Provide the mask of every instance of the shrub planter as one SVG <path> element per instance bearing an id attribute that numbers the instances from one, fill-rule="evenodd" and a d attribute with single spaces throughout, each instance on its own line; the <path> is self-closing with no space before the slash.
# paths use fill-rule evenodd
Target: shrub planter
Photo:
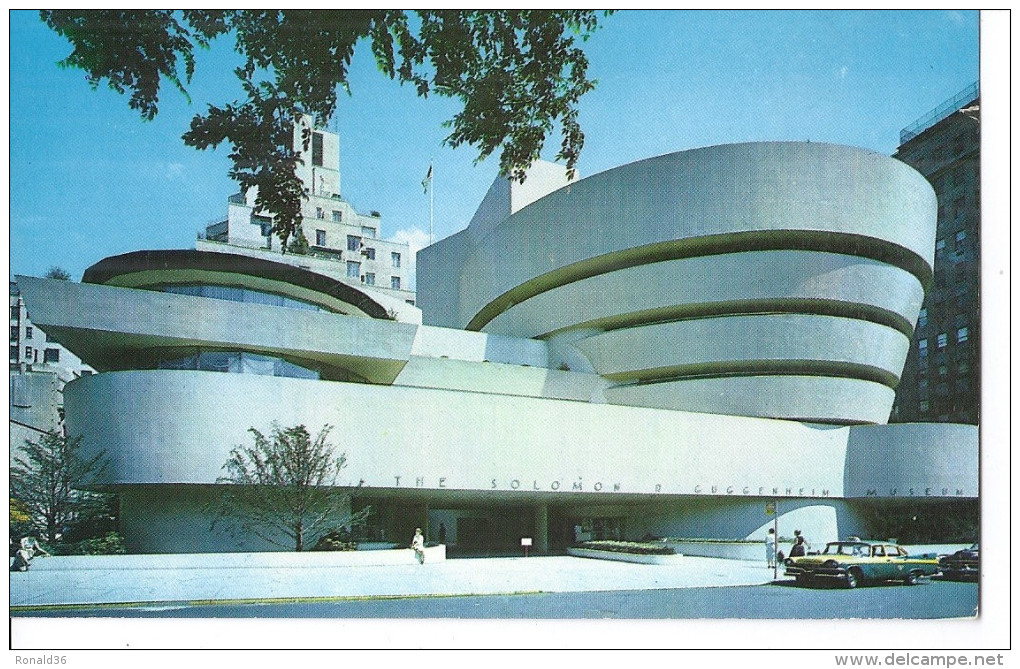
<path id="1" fill-rule="evenodd" d="M 570 547 L 566 550 L 569 555 L 580 557 L 628 562 L 644 564 L 667 565 L 678 565 L 684 556 L 680 554 L 656 555 L 628 553 L 623 552 Z"/>

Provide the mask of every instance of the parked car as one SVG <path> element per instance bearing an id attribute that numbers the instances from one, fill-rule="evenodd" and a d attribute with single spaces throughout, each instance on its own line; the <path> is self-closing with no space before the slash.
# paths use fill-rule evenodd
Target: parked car
<path id="1" fill-rule="evenodd" d="M 975 543 L 968 548 L 957 551 L 951 555 L 942 556 L 938 561 L 944 579 L 976 579 L 979 574 L 979 544 Z"/>
<path id="2" fill-rule="evenodd" d="M 911 556 L 902 547 L 888 543 L 878 543 L 854 539 L 845 541 L 830 542 L 820 554 L 785 559 L 785 572 L 787 576 L 794 576 L 798 583 L 807 583 L 814 580 L 833 579 L 841 581 L 849 588 L 854 588 L 865 581 L 882 581 L 897 580 L 909 585 L 916 584 L 920 578 L 931 576 L 939 572 L 938 558 L 933 555 Z"/>

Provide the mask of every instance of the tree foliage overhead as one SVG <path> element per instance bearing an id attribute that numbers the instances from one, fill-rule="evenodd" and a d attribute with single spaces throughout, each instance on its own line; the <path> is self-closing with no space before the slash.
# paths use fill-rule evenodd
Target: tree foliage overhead
<path id="1" fill-rule="evenodd" d="M 213 511 L 218 515 L 214 525 L 221 519 L 230 518 L 237 520 L 243 529 L 274 545 L 292 545 L 296 551 L 301 551 L 326 531 L 362 522 L 368 513 L 367 509 L 354 516 L 349 513 L 349 495 L 336 485 L 339 473 L 346 464 L 346 455 L 335 454 L 333 445 L 327 439 L 332 427 L 325 425 L 313 439 L 304 425 L 283 428 L 274 423 L 269 437 L 253 427 L 248 430 L 253 438 L 253 445 L 234 447 L 223 467 L 227 474 L 219 478 L 220 494 L 213 504 Z M 290 543 L 284 544 L 281 538 L 286 538 Z"/>
<path id="2" fill-rule="evenodd" d="M 437 95 L 459 100 L 464 108 L 443 125 L 451 129 L 445 141 L 453 148 L 467 143 L 478 150 L 480 161 L 500 149 L 500 174 L 523 181 L 527 167 L 538 158 L 546 137 L 558 127 L 562 138 L 559 156 L 572 174 L 585 139 L 578 122 L 578 100 L 595 85 L 587 76 L 588 60 L 576 41 L 586 39 L 597 27 L 598 13 L 591 10 L 406 11 L 398 10 L 45 10 L 40 13 L 45 24 L 69 40 L 74 50 L 60 65 L 84 69 L 93 88 L 105 81 L 115 91 L 130 94 L 129 105 L 148 120 L 157 114 L 162 79 L 186 94 L 196 63 L 194 51 L 223 34 L 232 38 L 245 63 L 235 71 L 247 96 L 242 100 L 208 106 L 207 113 L 196 115 L 183 138 L 186 144 L 203 149 L 228 141 L 233 146 L 231 176 L 244 188 L 259 187 L 256 206 L 274 216 L 274 231 L 285 244 L 300 223 L 301 183 L 293 172 L 299 158 L 293 147 L 293 128 L 302 114 L 310 115 L 323 127 L 337 110 L 337 89 L 348 91 L 348 69 L 358 45 L 366 41 L 382 74 L 410 86 L 421 96 Z"/>
<path id="3" fill-rule="evenodd" d="M 66 528 L 78 525 L 106 512 L 110 504 L 110 495 L 86 491 L 76 487 L 102 474 L 106 467 L 102 452 L 88 459 L 80 453 L 81 437 L 66 437 L 55 431 L 41 436 L 38 440 L 27 440 L 22 448 L 23 455 L 16 456 L 10 471 L 10 497 L 18 501 L 22 510 L 26 512 L 34 529 L 40 532 L 47 542 L 54 543 Z"/>

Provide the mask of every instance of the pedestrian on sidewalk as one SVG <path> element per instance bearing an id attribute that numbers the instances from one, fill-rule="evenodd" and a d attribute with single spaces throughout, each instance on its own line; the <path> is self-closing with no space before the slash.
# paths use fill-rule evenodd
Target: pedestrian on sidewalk
<path id="1" fill-rule="evenodd" d="M 20 540 L 19 548 L 16 552 L 14 561 L 11 569 L 15 571 L 27 571 L 34 556 L 38 553 L 46 556 L 50 556 L 49 552 L 42 548 L 35 536 L 31 535 L 27 535 Z"/>
<path id="2" fill-rule="evenodd" d="M 800 535 L 799 531 L 795 531 L 795 540 L 790 552 L 790 557 L 801 557 L 807 555 L 807 546 L 804 537 Z"/>
<path id="3" fill-rule="evenodd" d="M 765 544 L 766 552 L 767 568 L 773 568 L 776 566 L 776 553 L 777 545 L 775 532 L 773 528 L 769 528 L 767 534 Z"/>
<path id="4" fill-rule="evenodd" d="M 421 528 L 416 528 L 414 536 L 412 540 L 411 547 L 414 550 L 416 558 L 420 564 L 424 564 L 425 557 L 424 548 L 424 537 Z"/>

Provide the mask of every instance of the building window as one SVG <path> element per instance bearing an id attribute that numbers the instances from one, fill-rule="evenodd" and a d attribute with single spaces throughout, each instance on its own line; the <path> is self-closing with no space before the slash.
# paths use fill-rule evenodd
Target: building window
<path id="1" fill-rule="evenodd" d="M 361 246 L 361 238 L 353 235 L 347 235 L 347 251 L 359 251 Z"/>
<path id="2" fill-rule="evenodd" d="M 939 375 L 945 377 L 943 376 L 947 376 L 948 370 L 947 366 L 945 365 L 940 365 L 938 369 Z"/>
<path id="3" fill-rule="evenodd" d="M 966 374 L 970 368 L 969 361 L 964 360 L 958 363 L 958 372 L 961 374 Z"/>
<path id="4" fill-rule="evenodd" d="M 316 218 L 319 219 L 325 219 L 325 214 L 324 210 L 320 207 L 316 207 Z"/>
<path id="5" fill-rule="evenodd" d="M 942 349 L 946 347 L 947 343 L 947 333 L 939 333 L 937 336 L 937 348 Z"/>
<path id="6" fill-rule="evenodd" d="M 342 221 L 342 212 L 338 210 L 332 210 L 332 221 L 338 223 Z"/>
<path id="7" fill-rule="evenodd" d="M 918 321 L 918 327 L 924 327 L 927 323 L 927 309 L 923 308 L 920 311 Z"/>
<path id="8" fill-rule="evenodd" d="M 215 351 L 202 351 L 186 357 L 161 360 L 157 365 L 157 369 L 178 370 L 195 370 L 296 378 L 319 379 L 320 375 L 317 370 L 299 365 L 277 357 L 245 352 Z"/>
<path id="9" fill-rule="evenodd" d="M 223 286 L 212 284 L 176 284 L 163 286 L 156 288 L 162 292 L 187 295 L 236 302 L 250 303 L 296 309 L 318 311 L 331 311 L 326 308 L 313 303 L 277 294 L 232 286 Z"/>
<path id="10" fill-rule="evenodd" d="M 376 260 L 376 250 L 370 247 L 366 247 L 361 253 L 369 260 Z"/>
<path id="11" fill-rule="evenodd" d="M 33 337 L 33 328 L 29 326 L 25 328 L 25 333 L 26 331 L 25 338 L 28 339 L 32 339 Z"/>
<path id="12" fill-rule="evenodd" d="M 929 412 L 929 402 L 924 400 L 923 400 L 919 402 L 919 408 L 920 412 L 925 413 Z"/>
<path id="13" fill-rule="evenodd" d="M 966 230 L 960 230 L 956 232 L 955 237 L 956 242 L 959 243 L 965 240 L 966 236 Z"/>
<path id="14" fill-rule="evenodd" d="M 26 359 L 31 361 L 33 357 L 33 348 L 30 346 L 26 346 L 25 349 L 25 357 Z"/>
<path id="15" fill-rule="evenodd" d="M 316 245 L 320 247 L 326 247 L 326 231 L 317 229 L 316 232 Z"/>
<path id="16" fill-rule="evenodd" d="M 312 161 L 313 165 L 322 166 L 324 157 L 323 142 L 323 137 L 322 133 L 316 132 L 312 134 Z"/>
<path id="17" fill-rule="evenodd" d="M 19 320 L 20 316 L 20 308 L 17 306 L 11 306 L 10 309 L 10 320 L 15 320 L 15 321 Z"/>
<path id="18" fill-rule="evenodd" d="M 347 261 L 346 265 L 347 271 L 347 277 L 357 279 L 360 277 L 360 263 L 352 261 Z"/>
<path id="19" fill-rule="evenodd" d="M 367 285 L 374 286 L 375 284 L 375 274 L 370 272 L 365 274 L 365 282 Z"/>
<path id="20" fill-rule="evenodd" d="M 928 350 L 928 342 L 926 338 L 918 341 L 918 353 L 919 357 L 923 358 L 927 356 Z"/>
<path id="21" fill-rule="evenodd" d="M 944 250 L 945 246 L 945 240 L 943 239 L 938 239 L 936 243 L 936 251 Z"/>
<path id="22" fill-rule="evenodd" d="M 401 290 L 401 282 L 400 277 L 391 277 L 391 288 L 395 290 Z"/>
<path id="23" fill-rule="evenodd" d="M 365 237 L 374 238 L 376 237 L 376 231 L 373 227 L 363 226 L 361 228 L 362 233 Z"/>
<path id="24" fill-rule="evenodd" d="M 60 361 L 59 349 L 53 348 L 47 348 L 44 352 L 44 363 L 56 363 Z"/>
<path id="25" fill-rule="evenodd" d="M 15 345 L 10 346 L 10 361 L 17 361 L 19 353 L 19 346 Z"/>
<path id="26" fill-rule="evenodd" d="M 400 268 L 401 264 L 401 257 L 400 253 L 393 252 L 391 254 L 392 266 L 395 268 Z"/>
<path id="27" fill-rule="evenodd" d="M 969 331 L 968 327 L 962 327 L 957 329 L 957 342 L 962 343 L 968 341 L 969 335 Z"/>
<path id="28" fill-rule="evenodd" d="M 19 328 L 16 326 L 10 326 L 10 341 L 18 341 Z"/>

